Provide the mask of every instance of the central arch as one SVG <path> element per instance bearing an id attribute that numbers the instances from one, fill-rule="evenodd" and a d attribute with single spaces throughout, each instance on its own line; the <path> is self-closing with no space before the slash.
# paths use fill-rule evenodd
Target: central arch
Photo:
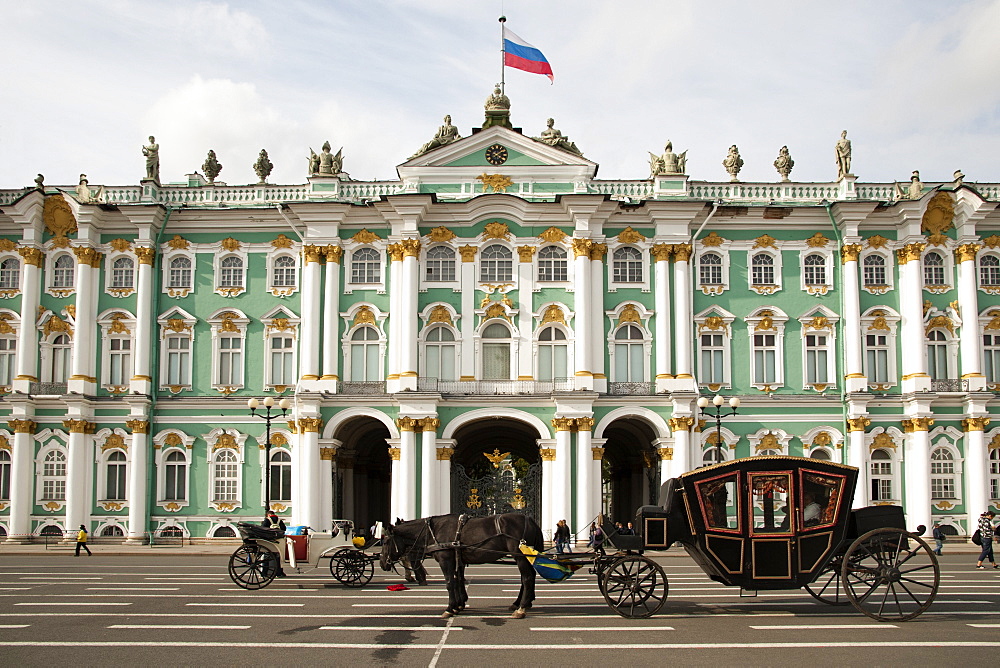
<path id="1" fill-rule="evenodd" d="M 354 520 L 357 532 L 366 532 L 375 521 L 390 521 L 391 461 L 387 440 L 392 437 L 389 427 L 376 417 L 368 415 L 356 415 L 339 422 L 334 437 L 342 443 L 337 449 L 337 466 L 334 473 L 333 517 Z"/>

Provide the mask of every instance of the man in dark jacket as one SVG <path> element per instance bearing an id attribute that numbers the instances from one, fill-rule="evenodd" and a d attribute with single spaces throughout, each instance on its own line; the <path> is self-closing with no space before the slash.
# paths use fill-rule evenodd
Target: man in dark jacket
<path id="1" fill-rule="evenodd" d="M 279 518 L 274 510 L 269 510 L 266 514 L 264 519 L 261 524 L 263 527 L 274 530 L 283 532 L 287 529 L 285 523 Z M 285 547 L 285 538 L 283 537 L 277 540 L 280 550 L 284 551 Z M 286 575 L 280 565 L 280 559 L 276 577 L 285 577 Z"/>

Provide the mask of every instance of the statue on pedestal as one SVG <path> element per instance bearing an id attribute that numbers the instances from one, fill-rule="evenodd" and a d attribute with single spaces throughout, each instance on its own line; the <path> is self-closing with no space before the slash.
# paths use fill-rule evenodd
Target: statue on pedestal
<path id="1" fill-rule="evenodd" d="M 213 184 L 215 179 L 221 171 L 223 167 L 218 161 L 214 150 L 209 150 L 207 156 L 206 161 L 203 163 L 202 168 L 208 180 L 209 184 Z"/>
<path id="2" fill-rule="evenodd" d="M 331 153 L 331 146 L 328 141 L 323 144 L 319 158 L 318 174 L 323 175 L 328 175 L 330 176 L 338 174 L 342 171 L 342 147 L 335 155 Z"/>
<path id="3" fill-rule="evenodd" d="M 440 126 L 435 136 L 430 141 L 426 143 L 413 155 L 409 159 L 417 157 L 435 148 L 447 145 L 456 141 L 461 138 L 458 132 L 458 128 L 451 123 L 452 119 L 450 115 L 444 117 L 444 125 Z"/>
<path id="4" fill-rule="evenodd" d="M 550 117 L 547 121 L 547 128 L 543 130 L 540 137 L 534 138 L 535 140 L 582 156 L 582 153 L 573 142 L 569 141 L 568 137 L 563 135 L 559 130 L 554 128 L 554 119 Z"/>
<path id="5" fill-rule="evenodd" d="M 895 194 L 897 200 L 903 199 L 916 200 L 922 198 L 924 185 L 920 179 L 919 171 L 914 170 L 911 175 L 911 182 L 905 191 L 897 181 L 894 185 Z"/>
<path id="6" fill-rule="evenodd" d="M 508 97 L 501 92 L 501 88 L 498 83 L 495 87 L 494 91 L 487 99 L 485 105 L 486 111 L 505 110 L 510 110 L 510 101 Z"/>
<path id="7" fill-rule="evenodd" d="M 686 167 L 686 150 L 680 154 L 674 154 L 672 147 L 672 143 L 669 139 L 666 144 L 664 152 L 660 157 L 650 152 L 650 162 L 651 176 L 684 174 Z"/>
<path id="8" fill-rule="evenodd" d="M 150 180 L 159 183 L 159 158 L 158 153 L 159 147 L 155 140 L 154 136 L 149 136 L 149 144 L 142 148 L 142 153 L 146 159 L 146 176 L 144 180 Z"/>
<path id="9" fill-rule="evenodd" d="M 838 181 L 848 176 L 852 176 L 850 172 L 852 153 L 851 141 L 847 137 L 847 130 L 841 132 L 841 137 L 837 142 L 835 147 L 837 166 L 838 164 Z"/>
<path id="10" fill-rule="evenodd" d="M 86 174 L 80 174 L 80 180 L 78 185 L 75 190 L 76 198 L 80 203 L 102 202 L 104 199 L 104 186 L 100 186 L 96 191 L 90 188 Z"/>
<path id="11" fill-rule="evenodd" d="M 257 160 L 254 164 L 253 167 L 258 177 L 260 184 L 264 184 L 273 169 L 273 165 L 270 160 L 266 150 L 262 149 Z"/>
<path id="12" fill-rule="evenodd" d="M 35 188 L 40 191 L 44 191 L 44 174 L 39 174 L 34 178 Z"/>
<path id="13" fill-rule="evenodd" d="M 789 150 L 787 146 L 783 146 L 779 151 L 778 157 L 776 159 L 773 164 L 784 182 L 789 181 L 790 174 L 794 166 L 794 162 L 790 155 Z"/>
<path id="14" fill-rule="evenodd" d="M 722 162 L 722 164 L 731 177 L 731 182 L 738 182 L 738 175 L 744 163 L 740 155 L 736 145 L 732 145 L 730 148 L 726 157 Z"/>

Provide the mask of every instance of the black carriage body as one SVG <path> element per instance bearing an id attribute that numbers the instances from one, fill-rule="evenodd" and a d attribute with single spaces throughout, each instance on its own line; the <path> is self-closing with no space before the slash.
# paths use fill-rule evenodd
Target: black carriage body
<path id="1" fill-rule="evenodd" d="M 870 524 L 895 525 L 885 514 L 895 512 L 880 508 L 852 521 L 851 505 L 858 477 L 857 468 L 820 460 L 795 457 L 766 456 L 746 458 L 698 469 L 665 483 L 660 507 L 643 507 L 638 515 L 645 549 L 663 549 L 679 541 L 712 580 L 749 590 L 794 589 L 813 582 L 850 537 Z"/>

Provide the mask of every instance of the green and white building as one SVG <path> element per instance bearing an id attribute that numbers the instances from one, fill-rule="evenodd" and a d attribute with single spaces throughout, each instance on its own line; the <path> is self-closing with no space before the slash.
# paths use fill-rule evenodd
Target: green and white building
<path id="1" fill-rule="evenodd" d="M 229 186 L 195 174 L 174 185 L 147 178 L 138 185 L 0 190 L 0 528 L 10 541 L 90 526 L 96 535 L 231 537 L 236 521 L 260 518 L 264 501 L 265 424 L 246 408 L 250 397 L 288 397 L 293 407 L 271 430 L 270 499 L 291 523 L 327 528 L 335 517 L 370 522 L 491 508 L 497 502 L 535 514 L 548 534 L 564 517 L 577 532 L 602 511 L 623 521 L 655 497 L 660 481 L 718 459 L 777 453 L 847 462 L 863 471 L 854 504 L 902 503 L 910 527 L 938 520 L 963 536 L 986 507 L 1000 508 L 1000 421 L 989 422 L 1000 406 L 1000 183 L 927 183 L 903 193 L 891 183 L 864 183 L 849 174 L 834 182 L 704 182 L 680 173 L 613 181 L 597 179 L 597 162 L 524 135 L 493 113 L 481 129 L 401 163 L 393 180 L 360 183 L 340 174 L 312 174 L 305 184 Z M 742 400 L 736 415 L 704 423 L 696 399 L 717 394 Z"/>

